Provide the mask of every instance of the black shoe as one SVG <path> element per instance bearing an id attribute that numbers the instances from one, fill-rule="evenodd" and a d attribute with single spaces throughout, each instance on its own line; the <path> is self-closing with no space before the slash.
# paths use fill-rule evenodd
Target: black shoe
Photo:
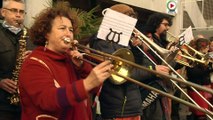
<path id="1" fill-rule="evenodd" d="M 188 115 L 186 116 L 187 120 L 195 120 L 195 116 L 192 114 L 190 115 Z"/>
<path id="2" fill-rule="evenodd" d="M 199 116 L 198 115 L 197 120 L 207 120 L 207 117 L 205 116 Z"/>

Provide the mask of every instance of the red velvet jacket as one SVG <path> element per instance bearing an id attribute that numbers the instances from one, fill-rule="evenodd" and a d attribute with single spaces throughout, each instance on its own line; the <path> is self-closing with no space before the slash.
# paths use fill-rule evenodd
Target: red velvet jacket
<path id="1" fill-rule="evenodd" d="M 90 106 L 87 101 L 88 97 L 88 93 L 85 90 L 83 83 L 83 79 L 88 75 L 92 68 L 93 67 L 86 63 L 83 64 L 82 68 L 78 68 L 72 64 L 72 63 L 68 57 L 69 56 L 58 54 L 47 49 L 45 51 L 44 47 L 39 47 L 32 52 L 32 53 L 24 62 L 21 69 L 19 78 L 19 87 L 21 100 L 22 110 L 22 120 L 83 120 L 91 120 L 91 113 Z"/>

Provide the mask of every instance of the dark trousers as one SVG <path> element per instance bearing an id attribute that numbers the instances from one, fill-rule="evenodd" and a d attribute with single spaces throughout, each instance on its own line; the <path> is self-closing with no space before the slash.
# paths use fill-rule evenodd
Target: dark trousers
<path id="1" fill-rule="evenodd" d="M 176 101 L 172 100 L 172 113 L 171 114 L 172 120 L 180 120 L 179 111 L 179 109 L 180 103 Z M 175 94 L 173 95 L 175 96 L 179 98 L 180 98 L 181 94 L 181 91 L 180 90 L 176 90 Z"/>
<path id="2" fill-rule="evenodd" d="M 0 120 L 21 120 L 21 113 L 19 112 L 12 112 L 4 111 L 0 111 Z"/>

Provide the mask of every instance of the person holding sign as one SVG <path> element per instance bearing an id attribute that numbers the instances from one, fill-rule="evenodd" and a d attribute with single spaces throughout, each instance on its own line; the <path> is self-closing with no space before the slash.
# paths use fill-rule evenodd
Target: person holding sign
<path id="1" fill-rule="evenodd" d="M 112 78 L 108 78 L 103 84 L 103 85 L 100 91 L 100 97 L 99 95 L 100 105 L 101 115 L 102 119 L 111 120 L 121 120 L 119 119 L 126 120 L 140 120 L 140 116 L 142 115 L 141 104 L 141 99 L 140 95 L 139 86 L 133 83 L 128 82 L 128 81 L 118 85 L 111 82 Z M 89 46 L 100 51 L 112 54 L 116 51 L 120 49 L 125 48 L 130 49 L 130 45 L 125 46 L 115 42 L 111 41 L 96 38 L 92 39 Z M 120 13 L 125 14 L 125 17 L 129 16 L 132 17 L 136 17 L 135 11 L 129 6 L 128 6 L 124 4 L 116 4 L 109 8 L 114 11 L 113 12 L 115 11 Z M 130 77 L 136 78 L 136 74 L 135 76 L 132 70 L 131 72 L 132 74 Z M 128 44 L 131 41 L 127 41 Z M 119 18 L 122 19 L 124 18 Z"/>

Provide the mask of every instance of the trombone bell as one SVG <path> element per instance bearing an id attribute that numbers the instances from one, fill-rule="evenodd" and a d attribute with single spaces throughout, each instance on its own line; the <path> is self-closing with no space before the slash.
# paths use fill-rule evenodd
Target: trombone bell
<path id="1" fill-rule="evenodd" d="M 207 58 L 208 54 L 204 54 L 196 50 L 190 46 L 186 44 L 183 44 L 180 49 L 180 50 L 177 55 L 176 57 L 175 55 L 175 60 L 176 62 L 189 67 L 194 67 L 194 65 L 196 65 L 198 63 L 202 64 L 207 65 L 210 63 L 208 62 L 212 62 L 208 56 Z"/>
<path id="2" fill-rule="evenodd" d="M 132 67 L 124 62 L 120 61 L 117 61 L 113 60 L 112 63 L 114 65 L 114 69 L 113 70 L 120 74 L 124 76 L 129 77 L 130 73 L 129 71 L 131 71 Z M 135 62 L 133 54 L 130 50 L 125 48 L 122 48 L 118 50 L 113 53 L 114 56 L 117 56 L 123 59 L 133 62 Z M 112 78 L 111 81 L 113 84 L 119 85 L 125 83 L 123 82 L 127 82 L 125 81 L 127 80 L 122 77 L 120 77 L 114 74 L 112 74 L 111 77 Z"/>
<path id="3" fill-rule="evenodd" d="M 122 61 L 118 61 L 117 59 L 117 61 L 112 59 L 112 63 L 114 66 L 113 70 L 119 74 L 120 74 L 126 77 L 129 77 L 129 71 L 131 70 L 132 66 Z M 135 62 L 133 54 L 130 50 L 125 48 L 120 48 L 122 49 L 119 49 L 112 54 L 114 56 L 116 56 L 131 62 Z M 120 77 L 112 73 L 111 75 L 111 79 L 110 79 L 113 84 L 119 85 L 125 82 L 127 82 L 125 81 L 127 80 L 122 77 Z M 104 61 L 105 60 L 105 56 L 104 55 L 100 55 L 91 53 L 89 53 L 84 54 L 92 58 L 100 61 Z M 64 37 L 66 38 L 63 38 L 64 43 L 67 44 L 71 43 L 71 40 L 72 39 Z M 77 45 L 79 47 L 81 46 L 78 44 L 74 44 Z M 79 50 L 83 52 L 86 50 Z M 72 48 L 72 43 L 71 46 Z M 110 57 L 109 59 L 111 59 Z"/>

